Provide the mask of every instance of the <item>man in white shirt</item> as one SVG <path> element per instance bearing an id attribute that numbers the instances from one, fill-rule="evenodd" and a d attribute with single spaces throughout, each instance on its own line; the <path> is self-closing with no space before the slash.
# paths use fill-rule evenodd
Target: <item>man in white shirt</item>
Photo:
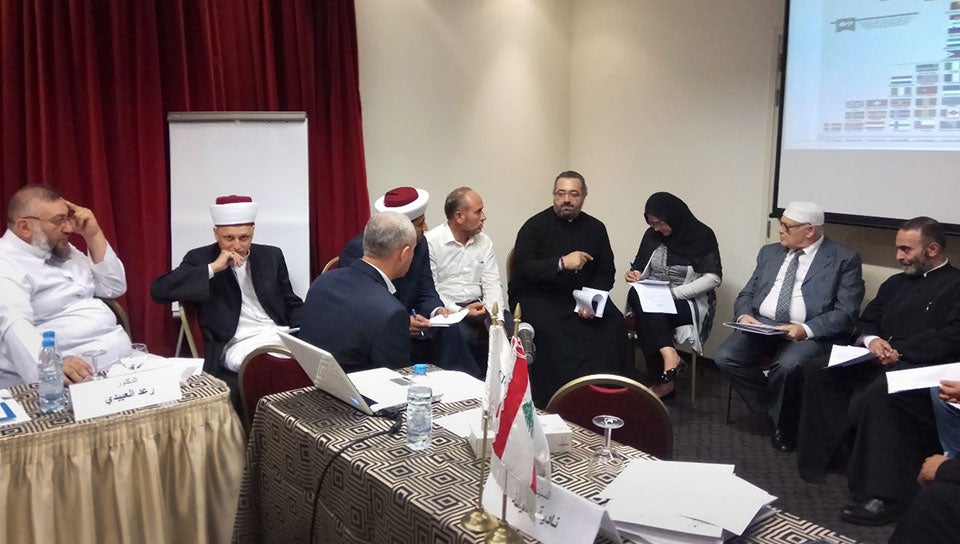
<path id="1" fill-rule="evenodd" d="M 236 386 L 238 369 L 246 356 L 258 347 L 270 344 L 282 344 L 276 331 L 298 326 L 302 300 L 293 292 L 281 248 L 253 243 L 257 207 L 250 196 L 229 195 L 220 197 L 210 206 L 215 243 L 190 250 L 177 268 L 156 279 L 151 286 L 151 296 L 158 303 L 184 301 L 197 303 L 199 323 L 204 337 L 204 371 L 223 379 L 234 392 L 234 402 L 239 403 Z"/>
<path id="2" fill-rule="evenodd" d="M 93 371 L 78 355 L 88 350 L 101 349 L 107 352 L 101 361 L 113 361 L 130 352 L 130 339 L 104 302 L 94 297 L 113 298 L 123 295 L 126 290 L 124 267 L 104 236 L 92 211 L 63 199 L 57 191 L 45 186 L 29 185 L 18 191 L 9 202 L 7 210 L 7 230 L 0 239 L 0 349 L 0 387 L 38 381 L 38 359 L 44 330 L 55 331 L 58 350 L 64 355 L 64 383 L 83 382 Z M 82 253 L 68 241 L 68 235 L 75 232 L 83 236 L 89 253 Z"/>
<path id="3" fill-rule="evenodd" d="M 800 410 L 801 364 L 827 356 L 833 342 L 847 340 L 857 319 L 864 294 L 860 257 L 854 250 L 823 237 L 824 213 L 818 205 L 807 202 L 790 202 L 780 218 L 779 243 L 768 244 L 760 249 L 755 270 L 735 301 L 734 316 L 739 323 L 776 325 L 784 333 L 767 336 L 735 330 L 723 343 L 713 359 L 753 412 L 769 414 L 774 426 L 771 444 L 775 450 L 785 453 L 795 450 Z M 756 362 L 762 354 L 773 357 L 768 376 L 764 375 Z"/>
<path id="4" fill-rule="evenodd" d="M 472 353 L 481 369 L 485 368 L 487 341 L 486 328 L 489 323 L 489 316 L 496 304 L 499 310 L 498 319 L 504 320 L 505 304 L 503 298 L 498 265 L 491 238 L 482 231 L 485 218 L 483 201 L 480 195 L 468 187 L 460 187 L 451 192 L 446 198 L 444 208 L 447 223 L 426 233 L 432 274 L 437 291 L 445 307 L 454 312 L 466 307 L 469 311 L 463 331 Z"/>

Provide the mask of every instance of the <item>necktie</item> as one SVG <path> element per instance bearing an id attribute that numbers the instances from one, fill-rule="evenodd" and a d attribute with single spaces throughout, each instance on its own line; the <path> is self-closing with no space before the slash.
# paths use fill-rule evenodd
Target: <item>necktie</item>
<path id="1" fill-rule="evenodd" d="M 799 256 L 804 253 L 802 249 L 794 251 L 786 270 L 776 306 L 775 318 L 778 323 L 790 323 L 790 309 L 793 291 L 799 263 Z"/>

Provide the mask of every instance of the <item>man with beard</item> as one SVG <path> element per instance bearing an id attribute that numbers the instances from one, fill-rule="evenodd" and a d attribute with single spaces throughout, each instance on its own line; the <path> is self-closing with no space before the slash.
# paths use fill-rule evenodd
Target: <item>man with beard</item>
<path id="1" fill-rule="evenodd" d="M 595 373 L 621 374 L 627 369 L 628 347 L 623 314 L 611 303 L 607 303 L 601 318 L 586 310 L 574 311 L 576 304 L 571 292 L 586 287 L 607 291 L 613 287 L 615 272 L 614 258 L 605 226 L 601 221 L 581 211 L 588 190 L 583 176 L 573 171 L 565 171 L 556 177 L 553 188 L 553 205 L 527 220 L 518 233 L 515 244 L 513 272 L 508 288 L 511 309 L 520 303 L 522 320 L 530 323 L 536 331 L 537 358 L 531 369 L 532 396 L 536 406 L 543 407 L 560 387 L 572 379 Z"/>
<path id="2" fill-rule="evenodd" d="M 798 452 L 798 467 L 802 478 L 814 482 L 822 481 L 830 462 L 852 432 L 855 436 L 847 471 L 848 486 L 854 502 L 843 509 L 841 518 L 853 524 L 880 525 L 892 522 L 903 512 L 918 489 L 915 477 L 926 457 L 941 450 L 929 390 L 925 389 L 888 394 L 886 372 L 953 362 L 960 358 L 960 271 L 949 264 L 944 253 L 946 240 L 942 226 L 930 217 L 918 217 L 905 222 L 896 235 L 897 259 L 903 271 L 882 283 L 875 299 L 865 308 L 860 319 L 861 340 L 875 357 L 873 361 L 840 368 L 825 368 L 823 363 L 804 365 L 805 383 Z"/>
<path id="3" fill-rule="evenodd" d="M 0 387 L 38 381 L 38 359 L 44 331 L 55 331 L 58 350 L 63 354 L 64 383 L 83 382 L 92 372 L 90 366 L 77 356 L 87 350 L 100 349 L 106 350 L 105 361 L 113 360 L 130 351 L 130 339 L 104 302 L 94 297 L 115 298 L 126 292 L 124 267 L 107 241 L 92 211 L 63 199 L 57 191 L 45 186 L 28 185 L 14 194 L 7 207 L 7 230 L 0 239 L 0 370 Z M 73 231 L 83 236 L 87 246 L 87 254 L 82 253 L 67 240 Z"/>

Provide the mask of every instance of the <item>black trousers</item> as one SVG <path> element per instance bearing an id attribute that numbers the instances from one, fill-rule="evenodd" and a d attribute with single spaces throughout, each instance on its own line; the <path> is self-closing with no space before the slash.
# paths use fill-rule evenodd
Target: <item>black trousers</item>
<path id="1" fill-rule="evenodd" d="M 692 324 L 692 317 L 689 303 L 684 300 L 674 300 L 677 314 L 647 313 L 642 310 L 638 296 L 635 290 L 631 288 L 628 294 L 628 303 L 635 317 L 637 337 L 646 363 L 648 378 L 653 381 L 660 377 L 664 370 L 664 365 L 662 357 L 659 351 L 662 347 L 674 346 L 674 329 L 680 326 Z"/>
<path id="2" fill-rule="evenodd" d="M 918 493 L 906 515 L 900 520 L 888 544 L 957 544 L 960 540 L 960 484 L 949 482 L 936 481 Z"/>

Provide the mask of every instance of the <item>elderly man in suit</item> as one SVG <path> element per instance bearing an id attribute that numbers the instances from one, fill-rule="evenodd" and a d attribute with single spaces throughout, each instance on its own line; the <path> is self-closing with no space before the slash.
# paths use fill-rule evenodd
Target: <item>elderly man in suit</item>
<path id="1" fill-rule="evenodd" d="M 199 323 L 205 343 L 204 371 L 219 377 L 230 386 L 234 403 L 239 408 L 238 371 L 246 355 L 262 345 L 282 344 L 276 332 L 298 325 L 302 300 L 293 292 L 281 248 L 253 243 L 257 206 L 250 196 L 229 195 L 216 198 L 216 203 L 210 206 L 215 243 L 190 250 L 177 268 L 156 279 L 151 286 L 151 296 L 157 304 L 184 301 L 197 303 Z"/>
<path id="2" fill-rule="evenodd" d="M 408 334 L 409 316 L 405 307 L 394 296 L 396 289 L 393 280 L 404 277 L 410 267 L 417 241 L 414 226 L 406 216 L 392 212 L 383 212 L 372 215 L 363 232 L 363 257 L 320 276 L 310 286 L 303 309 L 303 325 L 299 334 L 300 338 L 330 352 L 342 366 L 351 371 L 382 367 L 396 368 L 409 366 L 411 341 Z"/>
<path id="3" fill-rule="evenodd" d="M 795 450 L 799 417 L 802 377 L 801 365 L 807 361 L 826 357 L 833 342 L 850 334 L 856 321 L 864 294 L 860 257 L 856 252 L 823 236 L 824 213 L 815 203 L 791 201 L 780 218 L 779 234 L 780 242 L 763 246 L 758 254 L 756 268 L 735 301 L 735 318 L 738 323 L 753 325 L 761 324 L 774 325 L 781 333 L 768 335 L 736 330 L 722 343 L 714 359 L 753 413 L 767 412 L 773 423 L 772 447 L 785 453 Z M 769 374 L 765 376 L 757 362 L 761 355 L 773 356 Z"/>

